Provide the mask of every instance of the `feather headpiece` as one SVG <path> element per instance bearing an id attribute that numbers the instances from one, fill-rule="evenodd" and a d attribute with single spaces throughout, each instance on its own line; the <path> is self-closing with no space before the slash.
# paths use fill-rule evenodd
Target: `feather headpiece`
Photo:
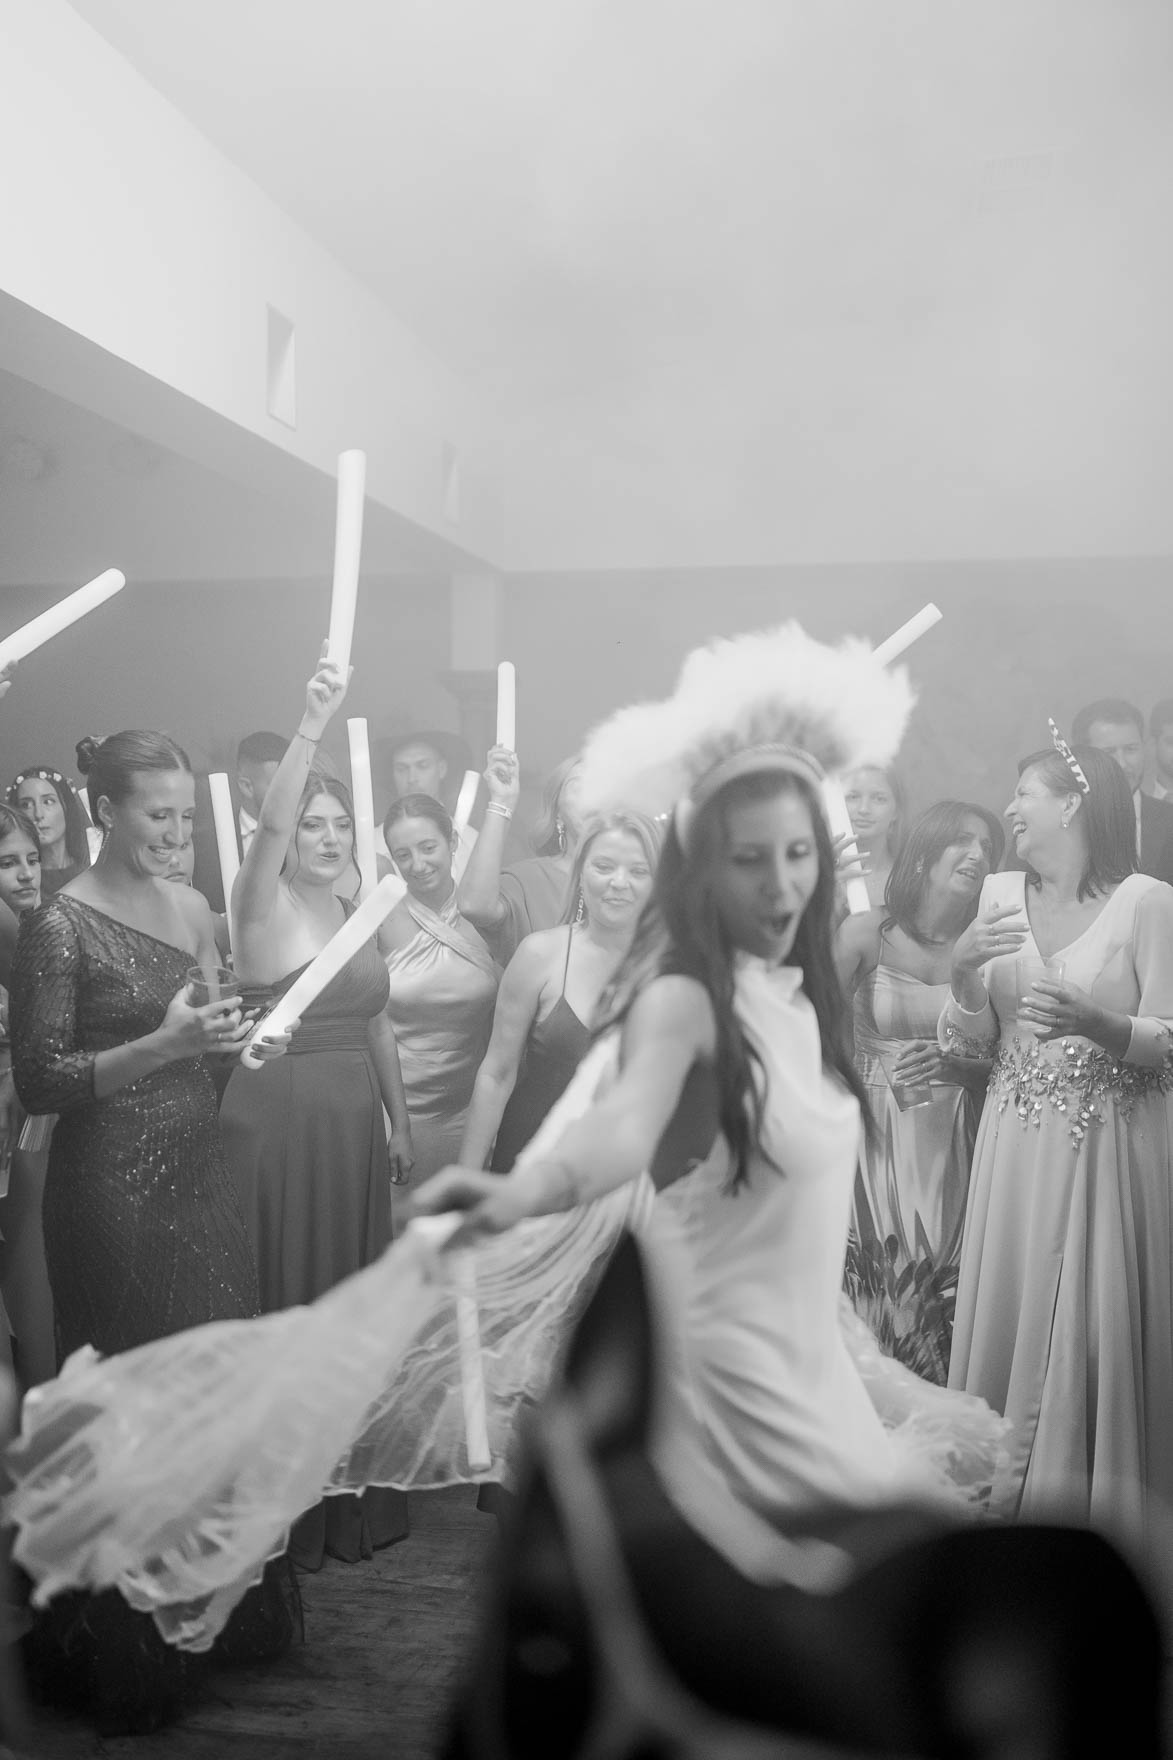
<path id="1" fill-rule="evenodd" d="M 864 640 L 850 638 L 834 646 L 817 641 L 792 622 L 773 629 L 716 641 L 687 655 L 673 695 L 662 701 L 634 705 L 618 712 L 588 736 L 580 773 L 581 805 L 588 811 L 605 812 L 624 807 L 656 817 L 669 813 L 685 798 L 697 807 L 726 781 L 751 769 L 800 770 L 812 781 L 866 764 L 887 765 L 898 749 L 914 699 L 905 668 L 884 668 Z"/>

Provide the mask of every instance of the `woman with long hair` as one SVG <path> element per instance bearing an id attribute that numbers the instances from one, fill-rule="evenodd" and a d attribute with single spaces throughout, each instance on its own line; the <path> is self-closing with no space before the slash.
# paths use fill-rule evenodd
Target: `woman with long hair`
<path id="1" fill-rule="evenodd" d="M 994 1058 L 988 1096 L 976 1143 L 960 1268 L 950 1382 L 980 1395 L 1015 1423 L 1013 1454 L 994 1489 L 999 1508 L 1028 1516 L 1062 1501 L 1093 1520 L 1168 1519 L 1173 1489 L 1173 888 L 1138 872 L 1134 803 L 1124 774 L 1109 754 L 1079 744 L 1072 750 L 1056 735 L 1057 744 L 1024 757 L 1007 815 L 1021 871 L 993 875 L 983 888 L 977 917 L 953 947 L 951 988 L 940 1022 L 944 1049 Z"/>
<path id="2" fill-rule="evenodd" d="M 896 747 L 910 703 L 905 674 L 880 668 L 861 644 L 830 651 L 792 626 L 691 655 L 673 699 L 625 712 L 591 738 L 582 788 L 592 810 L 672 816 L 657 874 L 635 936 L 598 1009 L 599 1035 L 564 1095 L 509 1175 L 449 1168 L 417 1194 L 420 1217 L 468 1212 L 439 1251 L 425 1228 L 410 1229 L 380 1264 L 281 1326 L 190 1340 L 138 1364 L 134 1477 L 168 1525 L 136 1536 L 125 1518 L 131 1495 L 102 1442 L 119 1416 L 118 1390 L 88 1374 L 46 1402 L 44 1432 L 23 1446 L 13 1518 L 25 1529 L 17 1551 L 79 1572 L 98 1568 L 151 1595 L 161 1622 L 174 1630 L 176 1603 L 211 1597 L 180 1641 L 205 1634 L 308 1485 L 435 1484 L 501 1478 L 524 1402 L 543 1391 L 584 1295 L 624 1225 L 640 1229 L 652 1268 L 662 1346 L 651 1451 L 666 1490 L 699 1533 L 751 1578 L 829 1587 L 850 1570 L 851 1513 L 915 1496 L 979 1493 L 1003 1427 L 982 1404 L 928 1385 L 883 1357 L 839 1299 L 864 1092 L 842 1041 L 843 1003 L 831 951 L 836 859 L 819 798 L 821 780 L 867 748 Z M 80 1546 L 49 1511 L 39 1524 L 34 1487 L 65 1445 L 85 1486 L 88 1537 Z M 162 1463 L 191 1425 L 200 1427 L 200 1460 L 155 1504 Z"/>
<path id="3" fill-rule="evenodd" d="M 389 980 L 374 937 L 312 1003 L 285 1059 L 257 1073 L 233 1072 L 219 1113 L 225 1146 L 255 1254 L 262 1309 L 267 1312 L 309 1302 L 379 1256 L 391 1239 L 391 1186 L 411 1171 L 411 1134 L 395 1038 L 386 1010 Z M 336 895 L 344 876 L 351 878 L 352 899 L 359 887 L 351 797 L 342 783 L 314 768 L 318 745 L 345 696 L 347 679 L 323 656 L 306 688 L 305 711 L 268 789 L 235 885 L 230 910 L 236 970 L 249 1000 L 259 1004 L 283 994 L 350 915 L 354 903 Z M 302 1568 L 319 1569 L 327 1553 L 351 1563 L 406 1534 L 406 1503 L 392 1494 L 373 1494 L 361 1504 L 352 1499 L 309 1511 L 293 1532 L 293 1558 Z M 393 1133 L 386 1137 L 384 1108 Z"/>
<path id="4" fill-rule="evenodd" d="M 31 766 L 21 770 L 9 785 L 6 796 L 8 804 L 19 808 L 35 824 L 41 852 L 41 890 L 43 898 L 50 896 L 92 864 L 85 814 L 71 784 L 62 772 L 51 766 Z"/>
<path id="5" fill-rule="evenodd" d="M 489 797 L 481 829 L 459 885 L 460 908 L 468 920 L 484 934 L 500 964 L 507 965 L 525 936 L 560 923 L 565 909 L 582 817 L 578 803 L 580 762 L 577 757 L 566 758 L 555 767 L 544 784 L 541 806 L 532 837 L 534 854 L 502 870 L 507 835 L 520 795 L 520 773 L 516 753 L 494 745 L 483 774 Z"/>
<path id="6" fill-rule="evenodd" d="M 570 1081 L 590 1043 L 594 1009 L 631 944 L 641 909 L 650 892 L 661 845 L 661 829 L 643 815 L 618 812 L 586 820 L 570 875 L 570 900 L 560 926 L 527 935 L 508 965 L 498 994 L 491 1039 L 477 1076 L 458 1160 L 466 1166 L 491 1166 L 497 1172 L 508 1171 Z"/>
<path id="7" fill-rule="evenodd" d="M 218 964 L 210 910 L 199 894 L 164 883 L 174 850 L 191 838 L 195 784 L 185 751 L 163 732 L 130 730 L 77 746 L 93 817 L 104 833 L 99 857 L 41 908 L 23 913 L 10 987 L 13 1065 L 18 1095 L 30 1114 L 56 1113 L 42 1203 L 44 1238 L 60 1361 L 85 1348 L 112 1357 L 191 1326 L 257 1314 L 257 1286 L 247 1235 L 221 1142 L 208 1056 L 237 1055 L 249 1030 L 228 1000 L 193 1006 L 187 986 L 191 969 Z M 150 1621 L 111 1595 L 56 1601 L 31 1639 L 51 1691 L 79 1699 L 110 1729 L 147 1729 L 176 1716 L 195 1673 L 163 1645 Z M 228 1637 L 235 1655 L 272 1653 L 288 1644 L 293 1630 L 275 1581 L 241 1610 L 242 1626 Z"/>
<path id="8" fill-rule="evenodd" d="M 417 792 L 395 801 L 384 816 L 383 833 L 391 859 L 407 886 L 407 895 L 386 918 L 379 935 L 390 986 L 386 1010 L 397 1044 L 412 1135 L 412 1181 L 427 1179 L 459 1151 L 476 1074 L 488 1044 L 500 974 L 484 940 L 461 916 L 452 873 L 457 840 L 452 821 L 438 799 Z"/>
<path id="9" fill-rule="evenodd" d="M 848 1247 L 847 1286 L 858 1311 L 885 1346 L 911 1368 L 940 1384 L 947 1378 L 958 1263 L 973 1147 L 989 1064 L 948 1057 L 937 1044 L 937 1022 L 947 996 L 954 943 L 975 916 L 982 883 L 1001 861 L 1005 838 L 998 820 L 981 806 L 948 799 L 929 808 L 914 824 L 888 877 L 884 909 L 845 918 L 836 935 L 836 960 L 846 994 L 853 999 L 853 1058 L 865 1087 L 874 1128 L 865 1141 L 856 1185 L 853 1233 Z"/>

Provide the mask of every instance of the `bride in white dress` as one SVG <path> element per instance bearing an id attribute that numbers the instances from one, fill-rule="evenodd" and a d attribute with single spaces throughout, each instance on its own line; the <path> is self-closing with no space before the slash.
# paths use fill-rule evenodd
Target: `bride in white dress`
<path id="1" fill-rule="evenodd" d="M 979 1399 L 933 1387 L 888 1361 L 839 1297 L 861 1120 L 859 1083 L 840 1036 L 841 997 L 830 951 L 836 862 L 818 792 L 824 774 L 893 755 L 911 703 L 904 672 L 886 673 L 859 642 L 831 650 L 790 626 L 691 655 L 673 699 L 624 711 L 588 742 L 582 782 L 592 807 L 672 815 L 654 890 L 624 964 L 601 1006 L 600 1036 L 564 1098 L 509 1176 L 449 1168 L 417 1194 L 419 1214 L 467 1213 L 439 1255 L 412 1229 L 378 1262 L 309 1308 L 162 1340 L 122 1359 L 74 1361 L 31 1410 L 14 1465 L 17 1554 L 46 1596 L 68 1582 L 115 1584 L 177 1643 L 203 1648 L 296 1513 L 326 1491 L 502 1477 L 520 1403 L 543 1392 L 570 1324 L 620 1226 L 637 1226 L 647 1245 L 666 1360 L 656 1395 L 653 1460 L 677 1507 L 738 1568 L 755 1579 L 831 1589 L 851 1566 L 833 1543 L 837 1512 L 950 1494 L 955 1507 L 989 1487 L 1004 1426 Z M 470 1458 L 478 1414 L 487 1446 Z"/>

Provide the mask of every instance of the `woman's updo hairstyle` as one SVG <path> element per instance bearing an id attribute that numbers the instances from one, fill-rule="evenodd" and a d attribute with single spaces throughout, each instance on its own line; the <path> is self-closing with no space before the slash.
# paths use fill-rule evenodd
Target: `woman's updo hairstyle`
<path id="1" fill-rule="evenodd" d="M 86 736 L 76 744 L 78 771 L 85 778 L 91 817 L 95 825 L 101 827 L 97 802 L 105 796 L 113 805 L 122 804 L 134 791 L 136 774 L 146 771 L 166 772 L 181 771 L 191 774 L 190 762 L 184 750 L 166 734 L 147 730 L 126 730 L 102 739 Z"/>

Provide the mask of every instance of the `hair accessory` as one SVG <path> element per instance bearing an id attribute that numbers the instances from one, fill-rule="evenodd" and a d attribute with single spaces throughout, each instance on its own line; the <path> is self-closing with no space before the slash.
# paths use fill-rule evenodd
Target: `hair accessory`
<path id="1" fill-rule="evenodd" d="M 1054 719 L 1049 717 L 1048 723 L 1054 747 L 1067 765 L 1080 789 L 1086 796 L 1092 792 L 1086 775 L 1067 742 L 1062 736 Z"/>
<path id="2" fill-rule="evenodd" d="M 10 804 L 14 804 L 17 791 L 21 783 L 33 777 L 51 781 L 55 784 L 72 791 L 71 785 L 63 774 L 49 767 L 33 767 L 18 773 L 7 789 L 6 798 Z"/>
<path id="3" fill-rule="evenodd" d="M 584 749 L 579 796 L 585 812 L 608 812 L 624 807 L 655 817 L 672 813 L 683 843 L 695 812 L 730 780 L 755 772 L 781 771 L 799 775 L 816 788 L 823 778 L 865 763 L 888 764 L 898 747 L 914 700 L 905 669 L 878 664 L 868 643 L 853 638 L 834 646 L 818 642 L 794 623 L 715 642 L 687 656 L 673 694 L 663 701 L 635 705 L 619 712 L 592 733 Z"/>

